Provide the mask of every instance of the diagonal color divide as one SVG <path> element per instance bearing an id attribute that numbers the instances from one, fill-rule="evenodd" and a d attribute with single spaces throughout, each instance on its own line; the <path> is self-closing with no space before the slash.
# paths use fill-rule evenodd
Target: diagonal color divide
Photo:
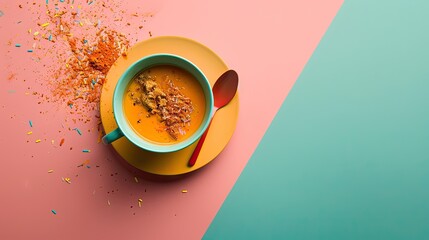
<path id="1" fill-rule="evenodd" d="M 428 1 L 416 1 L 411 4 L 404 1 L 387 1 L 358 0 L 346 2 L 343 6 L 285 102 L 270 127 L 206 234 L 206 239 L 429 239 L 429 194 L 427 187 L 429 172 L 429 132 L 428 128 L 429 88 L 427 63 L 429 35 L 426 29 L 429 6 Z"/>

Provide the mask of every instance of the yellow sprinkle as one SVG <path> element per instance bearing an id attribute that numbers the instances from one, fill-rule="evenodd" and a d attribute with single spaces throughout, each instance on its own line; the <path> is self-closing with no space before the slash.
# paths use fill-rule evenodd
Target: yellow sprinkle
<path id="1" fill-rule="evenodd" d="M 34 142 L 39 143 L 42 141 L 39 139 Z"/>
<path id="2" fill-rule="evenodd" d="M 41 27 L 46 27 L 51 23 L 48 22 L 43 24 L 42 23 Z"/>
<path id="3" fill-rule="evenodd" d="M 30 29 L 29 28 L 28 33 L 31 33 L 32 31 L 32 29 Z"/>
<path id="4" fill-rule="evenodd" d="M 68 33 L 69 34 L 65 34 L 68 36 L 72 36 L 72 34 Z"/>
<path id="5" fill-rule="evenodd" d="M 66 68 L 70 67 L 69 66 L 69 64 L 66 64 Z"/>
<path id="6" fill-rule="evenodd" d="M 138 200 L 138 202 L 142 202 L 143 201 L 140 197 Z"/>
<path id="7" fill-rule="evenodd" d="M 36 32 L 35 31 L 33 35 L 36 36 L 40 33 L 37 31 Z"/>
<path id="8" fill-rule="evenodd" d="M 140 201 L 138 203 L 139 208 L 141 208 L 142 205 Z"/>
<path id="9" fill-rule="evenodd" d="M 71 184 L 71 179 L 67 177 L 68 178 L 63 178 L 63 180 L 69 184 Z"/>
<path id="10" fill-rule="evenodd" d="M 135 182 L 138 183 L 138 178 L 136 177 L 134 177 Z"/>
<path id="11" fill-rule="evenodd" d="M 181 193 L 185 193 L 189 192 L 185 189 L 181 191 L 183 192 Z"/>
<path id="12" fill-rule="evenodd" d="M 52 170 L 48 170 L 48 173 L 53 173 L 54 170 L 50 169 Z"/>
<path id="13" fill-rule="evenodd" d="M 30 131 L 26 133 L 28 134 L 26 135 L 30 135 L 34 132 Z"/>
<path id="14" fill-rule="evenodd" d="M 80 24 L 78 25 L 83 26 L 83 23 L 81 22 L 78 23 Z"/>
<path id="15" fill-rule="evenodd" d="M 78 7 L 80 10 L 82 6 L 80 5 L 78 5 Z"/>

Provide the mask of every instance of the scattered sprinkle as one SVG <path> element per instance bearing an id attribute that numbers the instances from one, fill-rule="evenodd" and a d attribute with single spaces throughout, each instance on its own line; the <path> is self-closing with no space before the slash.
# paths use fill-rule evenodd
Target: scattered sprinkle
<path id="1" fill-rule="evenodd" d="M 51 211 L 55 216 L 57 213 L 53 208 Z"/>
<path id="2" fill-rule="evenodd" d="M 49 24 L 49 22 L 47 22 L 43 24 L 42 23 L 41 27 L 47 27 Z"/>
<path id="3" fill-rule="evenodd" d="M 37 31 L 36 32 L 35 31 L 33 35 L 36 36 L 40 33 Z"/>
<path id="4" fill-rule="evenodd" d="M 107 200 L 107 203 L 110 207 L 111 204 L 109 200 Z"/>
<path id="5" fill-rule="evenodd" d="M 189 191 L 185 189 L 184 190 L 183 188 L 182 193 L 187 193 Z"/>
<path id="6" fill-rule="evenodd" d="M 71 179 L 67 177 L 66 178 L 62 178 L 62 180 L 69 184 L 71 184 Z"/>
<path id="7" fill-rule="evenodd" d="M 15 47 L 21 47 L 21 44 L 15 44 Z"/>
<path id="8" fill-rule="evenodd" d="M 33 124 L 31 120 L 29 122 L 30 127 L 33 127 Z"/>
<path id="9" fill-rule="evenodd" d="M 134 177 L 135 182 L 138 183 L 139 182 L 137 177 Z"/>
<path id="10" fill-rule="evenodd" d="M 46 4 L 49 4 L 49 0 L 46 0 Z"/>
<path id="11" fill-rule="evenodd" d="M 66 0 L 60 0 L 60 2 L 64 2 Z"/>
<path id="12" fill-rule="evenodd" d="M 39 143 L 42 141 L 39 139 L 38 139 L 34 142 Z"/>
<path id="13" fill-rule="evenodd" d="M 28 49 L 27 52 L 33 52 L 33 50 L 32 49 Z"/>
<path id="14" fill-rule="evenodd" d="M 0 17 L 4 15 L 4 14 L 1 10 L 0 13 Z"/>
<path id="15" fill-rule="evenodd" d="M 53 140 L 51 140 L 51 144 L 54 145 L 55 141 Z"/>
<path id="16" fill-rule="evenodd" d="M 49 172 L 47 173 L 53 173 L 55 171 L 51 169 L 47 171 Z"/>
<path id="17" fill-rule="evenodd" d="M 81 131 L 77 128 L 73 129 L 76 130 L 79 135 L 82 135 Z"/>
<path id="18" fill-rule="evenodd" d="M 52 35 L 49 35 L 48 40 L 51 41 L 52 41 Z"/>
<path id="19" fill-rule="evenodd" d="M 65 139 L 63 137 L 60 141 L 59 147 L 60 145 L 61 147 L 64 143 Z"/>
<path id="20" fill-rule="evenodd" d="M 94 2 L 92 1 L 91 1 L 87 4 L 90 5 Z"/>
<path id="21" fill-rule="evenodd" d="M 31 27 L 28 31 L 28 33 L 31 33 L 32 31 Z"/>
<path id="22" fill-rule="evenodd" d="M 138 204 L 140 208 L 141 208 L 143 200 L 140 198 L 138 200 Z"/>
<path id="23" fill-rule="evenodd" d="M 90 153 L 90 150 L 86 149 L 85 149 L 81 151 L 85 153 Z"/>
<path id="24" fill-rule="evenodd" d="M 34 132 L 30 131 L 26 133 L 28 134 L 26 135 L 30 135 Z"/>

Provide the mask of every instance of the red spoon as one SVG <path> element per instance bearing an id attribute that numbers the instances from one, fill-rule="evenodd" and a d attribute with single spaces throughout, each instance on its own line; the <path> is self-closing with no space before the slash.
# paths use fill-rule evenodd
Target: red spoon
<path id="1" fill-rule="evenodd" d="M 210 123 L 206 130 L 203 134 L 199 140 L 197 145 L 188 163 L 189 167 L 194 166 L 206 137 L 211 124 L 211 120 L 217 111 L 221 108 L 225 106 L 232 100 L 236 93 L 238 86 L 238 74 L 233 70 L 228 70 L 220 76 L 214 85 L 212 89 L 214 100 L 214 109 L 212 117 L 211 115 Z"/>

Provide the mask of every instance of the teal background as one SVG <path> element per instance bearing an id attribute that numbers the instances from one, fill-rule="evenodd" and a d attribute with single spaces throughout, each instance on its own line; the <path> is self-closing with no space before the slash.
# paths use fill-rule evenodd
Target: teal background
<path id="1" fill-rule="evenodd" d="M 345 2 L 291 91 L 254 154 L 206 233 L 205 239 L 429 239 L 429 69 L 428 65 L 429 47 L 429 1 L 405 0 L 401 1 L 373 0 L 357 0 Z"/>

